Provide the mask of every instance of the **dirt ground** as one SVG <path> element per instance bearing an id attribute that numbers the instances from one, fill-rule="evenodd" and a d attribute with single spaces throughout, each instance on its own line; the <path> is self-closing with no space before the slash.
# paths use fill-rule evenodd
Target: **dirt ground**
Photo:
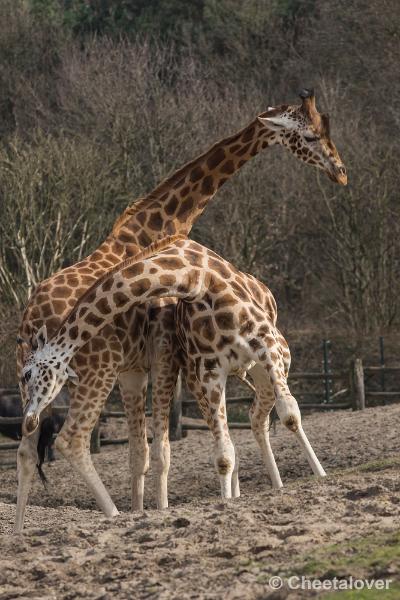
<path id="1" fill-rule="evenodd" d="M 129 513 L 130 493 L 127 446 L 106 447 L 93 459 L 121 514 L 113 520 L 104 519 L 84 485 L 62 458 L 46 468 L 52 487 L 45 493 L 39 481 L 35 481 L 27 513 L 25 534 L 18 536 L 11 533 L 15 510 L 16 468 L 0 468 L 0 600 L 19 598 L 63 599 L 86 598 L 101 600 L 146 598 L 173 599 L 296 599 L 321 593 L 288 589 L 287 584 L 275 591 L 267 584 L 272 574 L 286 578 L 295 573 L 323 579 L 352 577 L 392 579 L 392 592 L 375 592 L 365 598 L 400 598 L 400 572 L 399 531 L 400 499 L 399 454 L 400 405 L 365 410 L 361 413 L 339 412 L 304 416 L 304 427 L 329 477 L 322 480 L 314 479 L 293 435 L 279 425 L 272 444 L 284 484 L 283 491 L 272 491 L 250 431 L 233 431 L 232 436 L 240 456 L 241 498 L 224 503 L 220 500 L 218 480 L 211 461 L 211 435 L 207 432 L 189 432 L 187 439 L 172 444 L 172 461 L 169 484 L 170 509 L 163 511 L 155 510 L 152 472 L 148 475 L 146 485 L 146 509 L 144 514 Z M 126 433 L 122 421 L 112 426 L 122 435 Z"/>

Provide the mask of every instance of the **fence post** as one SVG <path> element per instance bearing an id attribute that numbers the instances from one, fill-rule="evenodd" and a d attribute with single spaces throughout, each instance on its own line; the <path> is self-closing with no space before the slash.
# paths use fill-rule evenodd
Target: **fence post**
<path id="1" fill-rule="evenodd" d="M 93 430 L 91 435 L 90 446 L 90 450 L 91 454 L 95 454 L 100 453 L 100 435 L 99 422 L 98 420 Z"/>
<path id="2" fill-rule="evenodd" d="M 362 361 L 359 357 L 353 361 L 352 366 L 352 380 L 353 402 L 353 410 L 361 410 L 365 409 L 365 394 L 364 377 L 364 373 Z"/>
<path id="3" fill-rule="evenodd" d="M 380 362 L 381 370 L 380 374 L 381 386 L 381 391 L 385 391 L 385 373 L 384 369 L 385 365 L 384 339 L 384 337 L 380 335 L 379 339 L 380 355 Z M 388 405 L 388 401 L 386 397 L 384 399 L 384 405 Z"/>
<path id="4" fill-rule="evenodd" d="M 182 389 L 181 376 L 179 375 L 176 386 L 173 400 L 170 412 L 169 429 L 169 436 L 170 440 L 175 441 L 182 439 Z"/>
<path id="5" fill-rule="evenodd" d="M 330 352 L 331 344 L 330 340 L 323 339 L 323 371 L 326 376 L 324 380 L 325 393 L 325 397 L 324 402 L 329 403 L 331 398 L 332 388 L 331 390 L 332 380 L 328 377 L 331 373 L 330 364 L 330 358 L 329 354 Z"/>

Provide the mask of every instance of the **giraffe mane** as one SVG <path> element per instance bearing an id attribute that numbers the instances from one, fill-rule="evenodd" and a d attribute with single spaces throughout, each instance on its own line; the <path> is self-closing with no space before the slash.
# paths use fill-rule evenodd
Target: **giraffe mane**
<path id="1" fill-rule="evenodd" d="M 85 292 L 78 300 L 68 314 L 61 323 L 58 329 L 53 335 L 52 339 L 56 337 L 62 327 L 63 327 L 70 317 L 74 315 L 78 310 L 82 303 L 87 301 L 89 296 L 106 280 L 111 277 L 116 273 L 142 260 L 144 260 L 165 249 L 169 246 L 181 240 L 187 240 L 187 237 L 181 234 L 168 236 L 160 240 L 155 241 L 140 252 L 133 256 L 128 258 L 111 268 L 98 278 Z"/>
<path id="2" fill-rule="evenodd" d="M 112 233 L 113 236 L 118 236 L 120 230 L 129 219 L 132 216 L 138 212 L 141 208 L 140 204 L 145 201 L 147 197 L 143 196 L 135 200 L 133 204 L 129 205 L 123 212 L 116 220 L 113 226 Z"/>

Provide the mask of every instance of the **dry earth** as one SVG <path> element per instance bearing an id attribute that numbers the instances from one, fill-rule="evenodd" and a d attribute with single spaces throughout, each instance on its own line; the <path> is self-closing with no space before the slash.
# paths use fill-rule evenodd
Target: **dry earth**
<path id="1" fill-rule="evenodd" d="M 241 498 L 224 504 L 219 498 L 218 482 L 211 460 L 211 435 L 207 432 L 190 432 L 186 439 L 172 444 L 172 462 L 170 480 L 170 509 L 161 512 L 154 509 L 154 489 L 151 471 L 148 476 L 146 491 L 147 507 L 144 514 L 128 513 L 130 500 L 127 447 L 104 448 L 94 461 L 121 513 L 116 519 L 108 520 L 102 517 L 85 487 L 62 458 L 46 468 L 52 487 L 45 493 L 38 480 L 34 485 L 27 514 L 25 534 L 19 537 L 11 533 L 15 510 L 16 470 L 2 467 L 0 493 L 0 600 L 19 598 L 63 599 L 86 598 L 101 600 L 146 598 L 173 599 L 295 599 L 308 596 L 314 592 L 281 590 L 273 591 L 268 584 L 269 576 L 279 574 L 285 576 L 304 573 L 316 578 L 349 577 L 388 578 L 394 580 L 392 592 L 374 592 L 365 598 L 400 598 L 399 522 L 400 508 L 399 447 L 400 409 L 398 405 L 369 409 L 361 413 L 341 412 L 311 415 L 304 418 L 304 427 L 329 477 L 323 480 L 313 479 L 293 436 L 279 425 L 272 443 L 285 486 L 282 492 L 271 491 L 256 445 L 250 431 L 237 431 L 232 434 L 241 459 Z M 120 435 L 125 435 L 124 424 L 120 421 Z"/>

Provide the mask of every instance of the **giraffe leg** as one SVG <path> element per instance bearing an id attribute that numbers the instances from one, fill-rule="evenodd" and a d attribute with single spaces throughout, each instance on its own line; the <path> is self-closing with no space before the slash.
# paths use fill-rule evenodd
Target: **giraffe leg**
<path id="1" fill-rule="evenodd" d="M 231 447 L 233 448 L 234 461 L 234 465 L 232 473 L 231 486 L 231 497 L 236 498 L 240 497 L 239 469 L 240 465 L 239 455 L 233 442 L 229 437 Z M 225 417 L 226 428 L 228 427 L 227 422 L 227 414 Z M 225 408 L 226 412 L 226 402 L 224 398 Z"/>
<path id="2" fill-rule="evenodd" d="M 232 494 L 232 498 L 235 498 L 240 497 L 240 491 L 239 472 L 239 468 L 240 464 L 239 455 L 232 441 L 231 442 L 232 444 L 234 449 L 235 459 L 234 464 L 234 468 L 232 474 L 232 485 L 231 483 L 232 488 L 231 492 Z M 242 380 L 241 376 L 238 378 Z"/>
<path id="3" fill-rule="evenodd" d="M 152 399 L 153 429 L 152 458 L 156 474 L 156 500 L 158 509 L 164 509 L 168 507 L 168 476 L 170 465 L 169 418 L 171 403 L 174 398 L 179 372 L 179 366 L 175 363 L 172 354 L 168 351 L 162 350 L 152 365 Z"/>
<path id="4" fill-rule="evenodd" d="M 222 498 L 232 498 L 232 477 L 235 466 L 235 450 L 229 434 L 227 422 L 225 398 L 225 385 L 222 390 L 214 390 L 211 405 L 211 430 L 214 436 L 214 461 L 220 480 Z"/>
<path id="5" fill-rule="evenodd" d="M 239 456 L 234 446 L 235 461 L 234 468 L 232 474 L 232 479 L 231 488 L 232 498 L 235 498 L 240 497 L 239 471 Z"/>
<path id="6" fill-rule="evenodd" d="M 298 429 L 295 433 L 312 470 L 315 475 L 322 477 L 327 475 L 315 454 L 301 424 L 301 415 L 300 417 L 300 425 Z M 277 330 L 278 340 L 282 353 L 284 364 L 286 378 L 288 377 L 291 360 L 290 351 L 287 343 L 284 337 L 279 330 Z"/>
<path id="7" fill-rule="evenodd" d="M 267 469 L 273 489 L 279 489 L 283 486 L 270 443 L 269 434 L 270 425 L 269 420 L 269 416 L 275 402 L 272 385 L 268 377 L 266 377 L 264 368 L 259 365 L 255 365 L 249 372 L 255 384 L 257 396 L 255 401 L 250 410 L 250 418 L 251 426 L 254 436 L 260 447 L 263 459 Z"/>
<path id="8" fill-rule="evenodd" d="M 301 423 L 298 429 L 295 434 L 299 442 L 303 449 L 303 451 L 312 470 L 315 475 L 321 477 L 325 477 L 326 473 L 318 459 L 303 429 Z"/>
<path id="9" fill-rule="evenodd" d="M 145 410 L 146 408 L 146 396 L 148 381 L 148 374 L 144 372 L 134 371 L 121 372 L 118 377 L 123 403 L 127 417 L 129 434 L 129 459 L 132 482 L 132 488 L 131 507 L 132 511 L 143 511 L 144 491 L 144 479 L 149 467 L 149 450 L 147 438 Z"/>
<path id="10" fill-rule="evenodd" d="M 314 474 L 321 477 L 326 476 L 326 473 L 315 454 L 315 453 L 303 429 L 301 422 L 301 414 L 296 399 L 288 392 L 287 394 L 280 396 L 276 399 L 276 407 L 279 418 L 284 425 L 291 431 L 294 432 L 301 446 L 307 460 Z"/>
<path id="11" fill-rule="evenodd" d="M 287 384 L 287 373 L 282 356 L 282 351 L 280 347 L 280 359 L 271 363 L 271 356 L 264 352 L 268 358 L 263 358 L 259 357 L 259 364 L 254 367 L 251 371 L 254 380 L 258 379 L 261 383 L 263 377 L 269 379 L 273 387 L 276 404 L 275 405 L 280 420 L 290 431 L 294 432 L 300 444 L 314 474 L 321 477 L 326 475 L 326 474 L 315 454 L 302 427 L 301 420 L 301 416 L 297 401 L 292 395 Z"/>
<path id="12" fill-rule="evenodd" d="M 17 463 L 18 485 L 17 497 L 16 516 L 14 530 L 17 534 L 22 532 L 26 507 L 31 486 L 36 467 L 38 461 L 37 448 L 38 439 L 40 434 L 40 427 L 36 432 L 29 437 L 23 437 L 20 443 L 17 453 Z"/>
<path id="13" fill-rule="evenodd" d="M 187 376 L 187 383 L 189 388 L 198 401 L 203 417 L 206 421 L 211 431 L 214 438 L 214 461 L 217 472 L 219 476 L 221 489 L 221 495 L 223 499 L 228 499 L 232 497 L 232 487 L 238 493 L 238 486 L 232 484 L 232 478 L 235 467 L 235 450 L 229 434 L 226 411 L 225 392 L 226 377 L 220 375 L 217 381 L 214 377 L 212 380 L 204 381 L 200 384 L 195 374 L 192 373 Z"/>
<path id="14" fill-rule="evenodd" d="M 70 408 L 65 422 L 56 439 L 55 447 L 70 463 L 75 470 L 80 474 L 93 494 L 99 507 L 108 518 L 117 515 L 118 511 L 93 465 L 90 453 L 90 439 L 91 433 L 99 417 L 104 404 L 115 382 L 115 376 L 113 371 L 102 371 L 101 378 L 96 374 L 95 379 L 90 381 L 90 386 L 87 382 L 87 376 L 82 379 L 77 387 L 70 386 Z M 81 419 L 83 414 L 85 418 Z"/>
<path id="15" fill-rule="evenodd" d="M 186 366 L 184 370 L 184 374 L 186 381 L 188 387 L 197 400 L 204 419 L 209 426 L 215 439 L 220 436 L 219 432 L 216 429 L 214 433 L 214 424 L 215 416 L 208 398 L 212 396 L 205 396 L 200 386 L 193 369 Z M 224 419 L 225 425 L 222 426 L 229 438 L 228 447 L 233 449 L 234 463 L 231 479 L 231 489 L 229 497 L 235 498 L 240 497 L 239 470 L 240 461 L 234 445 L 229 435 L 226 414 L 225 387 L 224 385 L 223 403 Z M 217 446 L 215 446 L 215 452 L 219 451 L 218 450 Z M 216 394 L 220 396 L 220 389 Z M 217 470 L 219 474 L 218 465 L 216 465 Z M 212 394 L 212 389 L 209 393 Z M 222 482 L 221 484 L 221 491 L 222 489 Z M 224 380 L 226 383 L 226 378 Z"/>
<path id="16" fill-rule="evenodd" d="M 176 441 L 182 438 L 182 423 L 180 423 L 180 430 L 175 430 L 176 423 L 176 419 L 181 417 L 182 411 L 182 380 L 180 371 L 179 369 L 175 387 L 173 395 L 172 403 L 170 407 L 170 413 L 169 417 L 170 421 L 169 426 L 169 439 L 175 441 Z"/>

